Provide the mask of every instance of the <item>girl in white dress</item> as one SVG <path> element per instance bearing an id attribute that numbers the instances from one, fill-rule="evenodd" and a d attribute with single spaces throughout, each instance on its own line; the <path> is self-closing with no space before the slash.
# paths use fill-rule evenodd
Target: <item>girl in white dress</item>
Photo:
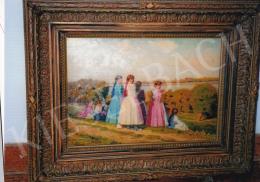
<path id="1" fill-rule="evenodd" d="M 174 115 L 174 124 L 175 124 L 174 128 L 180 130 L 185 131 L 189 130 L 188 126 L 178 118 L 177 114 L 175 117 Z"/>
<path id="2" fill-rule="evenodd" d="M 169 117 L 169 122 L 168 120 L 169 124 L 168 127 L 171 128 L 177 129 L 180 130 L 185 131 L 189 130 L 188 126 L 182 121 L 181 121 L 177 115 L 178 111 L 179 110 L 175 108 L 171 110 L 171 113 Z"/>
<path id="3" fill-rule="evenodd" d="M 118 123 L 118 128 L 120 128 L 123 126 L 132 128 L 137 129 L 138 127 L 139 126 L 144 124 L 144 119 L 143 121 L 142 113 L 139 102 L 138 102 L 136 94 L 136 90 L 134 82 L 134 76 L 132 75 L 128 75 L 126 80 L 126 84 L 124 90 L 124 97 L 122 101 L 120 110 L 119 114 Z"/>

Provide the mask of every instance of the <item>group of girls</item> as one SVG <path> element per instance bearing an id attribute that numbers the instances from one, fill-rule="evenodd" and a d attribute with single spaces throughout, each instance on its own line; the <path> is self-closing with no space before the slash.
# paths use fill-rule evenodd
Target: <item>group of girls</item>
<path id="1" fill-rule="evenodd" d="M 125 86 L 123 86 L 122 76 L 120 75 L 116 76 L 114 85 L 113 85 L 111 101 L 107 111 L 106 122 L 114 124 L 119 128 L 125 127 L 128 128 L 139 129 L 144 126 L 153 127 L 165 127 L 174 128 L 182 130 L 188 130 L 188 127 L 182 122 L 178 119 L 177 114 L 177 108 L 169 112 L 168 117 L 164 105 L 162 101 L 163 90 L 161 89 L 162 83 L 161 81 L 154 81 L 154 88 L 152 92 L 152 99 L 148 107 L 145 102 L 145 94 L 143 89 L 141 89 L 142 84 L 139 80 L 134 84 L 135 77 L 131 74 L 127 76 Z"/>

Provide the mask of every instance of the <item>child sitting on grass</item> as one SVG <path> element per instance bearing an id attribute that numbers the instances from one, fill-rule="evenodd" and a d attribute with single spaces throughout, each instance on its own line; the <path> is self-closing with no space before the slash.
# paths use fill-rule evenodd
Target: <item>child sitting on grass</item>
<path id="1" fill-rule="evenodd" d="M 178 109 L 174 108 L 173 108 L 169 114 L 168 123 L 168 127 L 171 128 L 177 129 L 180 130 L 185 131 L 189 130 L 188 126 L 178 118 L 177 113 L 178 115 Z"/>
<path id="2" fill-rule="evenodd" d="M 178 110 L 175 108 L 171 109 L 167 109 L 168 111 L 168 128 L 174 128 L 174 117 L 176 112 L 177 114 Z"/>

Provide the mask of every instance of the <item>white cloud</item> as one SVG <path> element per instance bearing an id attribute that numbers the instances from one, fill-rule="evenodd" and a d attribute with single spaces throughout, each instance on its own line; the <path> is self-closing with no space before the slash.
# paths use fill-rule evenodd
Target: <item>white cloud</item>
<path id="1" fill-rule="evenodd" d="M 125 77 L 129 74 L 134 74 L 137 80 L 142 80 L 151 81 L 155 79 L 174 79 L 180 76 L 182 77 L 189 77 L 194 76 L 199 77 L 194 73 L 196 72 L 200 74 L 200 76 L 218 76 L 218 70 L 213 71 L 203 67 L 203 66 L 196 55 L 196 46 L 198 46 L 201 39 L 182 39 L 142 38 L 131 38 L 127 39 L 119 38 L 68 38 L 67 43 L 67 51 L 68 71 L 69 81 L 72 81 L 84 78 L 89 78 L 101 80 L 105 80 L 108 82 L 113 82 L 115 75 L 120 74 Z M 220 50 L 218 40 L 212 39 L 218 43 L 211 48 L 201 48 L 203 57 L 207 60 L 207 64 L 214 67 L 220 64 L 220 58 L 219 54 Z M 192 68 L 196 70 L 189 70 Z"/>

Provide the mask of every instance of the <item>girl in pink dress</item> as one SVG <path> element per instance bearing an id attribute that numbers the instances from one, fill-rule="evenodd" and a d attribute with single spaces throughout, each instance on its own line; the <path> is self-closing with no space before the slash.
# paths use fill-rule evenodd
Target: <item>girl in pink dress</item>
<path id="1" fill-rule="evenodd" d="M 150 105 L 148 115 L 147 122 L 147 126 L 154 127 L 165 127 L 165 126 L 167 122 L 167 117 L 164 105 L 161 101 L 161 99 L 163 92 L 161 89 L 162 82 L 160 81 L 155 81 L 154 84 L 155 89 L 153 91 L 153 99 Z"/>
<path id="2" fill-rule="evenodd" d="M 92 119 L 93 118 L 93 114 L 94 108 L 93 101 L 90 101 L 86 106 L 84 110 L 83 111 L 79 113 L 79 117 L 83 118 Z"/>

